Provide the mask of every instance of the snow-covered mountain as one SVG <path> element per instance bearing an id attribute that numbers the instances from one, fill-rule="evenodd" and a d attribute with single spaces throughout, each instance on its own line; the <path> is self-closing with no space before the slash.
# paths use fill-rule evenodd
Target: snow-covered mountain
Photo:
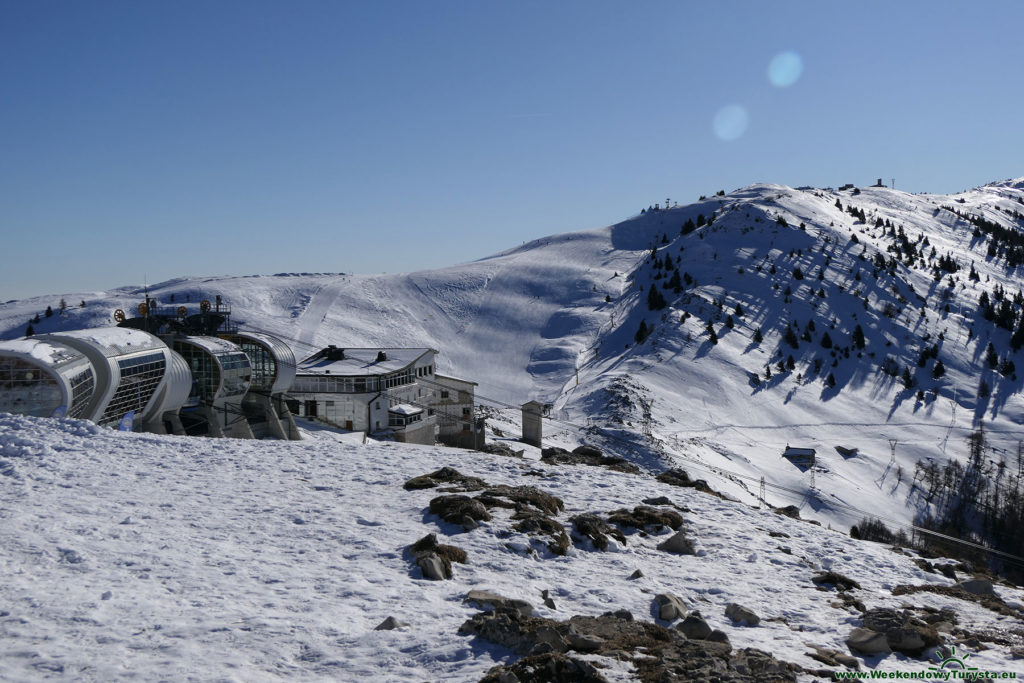
<path id="1" fill-rule="evenodd" d="M 770 503 L 800 503 L 806 515 L 846 528 L 867 512 L 909 521 L 920 508 L 909 494 L 917 461 L 964 457 L 966 436 L 978 420 L 986 420 L 992 459 L 1016 467 L 1024 378 L 1007 365 L 1017 357 L 1010 342 L 1024 309 L 1016 239 L 1024 222 L 1024 180 L 998 182 L 956 195 L 913 195 L 886 188 L 800 189 L 760 184 L 674 208 L 647 211 L 610 227 L 547 237 L 476 262 L 433 271 L 391 275 L 285 274 L 272 276 L 185 278 L 151 286 L 148 293 L 163 303 L 223 295 L 241 325 L 270 332 L 291 342 L 300 358 L 329 343 L 345 346 L 432 346 L 440 351 L 439 370 L 477 381 L 483 399 L 516 405 L 533 398 L 554 405 L 546 436 L 553 444 L 597 443 L 655 470 L 682 463 L 717 489 L 745 501 L 756 500 L 764 476 Z M 31 317 L 64 298 L 68 309 L 34 325 L 36 332 L 111 324 L 113 309 L 134 310 L 144 291 L 136 286 L 108 292 L 77 292 L 0 305 L 0 325 L 5 337 L 21 335 Z M 786 444 L 817 449 L 816 467 L 805 471 L 780 457 Z M 640 322 L 652 332 L 638 344 Z M 978 302 L 984 292 L 991 300 L 988 312 Z M 652 287 L 665 301 L 650 301 Z M 990 367 L 989 343 L 997 356 Z"/>
<path id="2" fill-rule="evenodd" d="M 587 442 L 642 466 L 639 474 L 545 462 L 528 446 L 525 459 L 389 443 L 352 443 L 329 431 L 307 431 L 302 442 L 218 440 L 112 432 L 78 420 L 0 417 L 0 678 L 266 680 L 478 680 L 491 666 L 517 659 L 495 623 L 474 622 L 468 591 L 480 588 L 530 603 L 541 622 L 515 622 L 596 666 L 605 680 L 656 680 L 652 662 L 672 662 L 678 650 L 659 650 L 657 659 L 639 653 L 655 641 L 636 640 L 624 657 L 587 622 L 559 623 L 626 609 L 638 620 L 656 621 L 655 595 L 672 593 L 731 641 L 732 652 L 710 643 L 687 655 L 742 680 L 766 680 L 766 672 L 809 680 L 814 670 L 843 668 L 851 631 L 881 617 L 903 619 L 898 638 L 935 637 L 983 670 L 1019 671 L 1024 592 L 999 585 L 994 599 L 954 587 L 970 568 L 850 539 L 845 530 L 867 513 L 908 522 L 925 507 L 912 485 L 918 460 L 965 459 L 967 435 L 982 418 L 1001 477 L 1016 474 L 1022 399 L 1014 345 L 1021 347 L 1024 179 L 948 196 L 910 195 L 882 187 L 837 190 L 756 185 L 684 206 L 649 210 L 610 227 L 544 238 L 476 262 L 426 272 L 384 275 L 312 274 L 177 279 L 147 288 L 163 304 L 223 296 L 240 325 L 287 339 L 301 358 L 324 346 L 431 346 L 439 351 L 438 370 L 477 381 L 494 440 L 517 437 L 516 405 L 533 398 L 552 405 L 544 441 L 565 447 Z M 134 310 L 146 291 L 131 288 L 47 296 L 0 304 L 0 338 L 18 337 L 37 314 L 36 333 L 114 324 L 114 309 Z M 467 553 L 447 581 L 427 581 L 409 545 L 430 533 Z M 679 514 L 694 555 L 659 550 L 670 529 L 627 526 L 645 504 L 664 520 Z M 475 523 L 446 521 L 431 502 L 453 486 L 488 512 Z M 932 664 L 904 654 L 859 656 L 856 664 L 885 671 L 919 671 Z M 653 478 L 668 467 L 681 467 L 727 498 Z M 481 480 L 453 479 L 427 491 L 404 483 L 445 466 Z M 803 470 L 780 456 L 786 444 L 817 449 L 816 467 Z M 757 507 L 762 482 L 771 506 L 793 505 L 820 527 Z M 761 617 L 758 626 L 744 626 L 724 614 L 730 603 L 745 605 Z M 589 512 L 608 524 L 606 552 L 588 538 Z M 394 630 L 373 630 L 389 615 L 406 624 Z M 561 500 L 560 508 L 539 493 L 502 487 L 532 486 Z M 647 635 L 660 643 L 676 642 L 656 629 Z"/>

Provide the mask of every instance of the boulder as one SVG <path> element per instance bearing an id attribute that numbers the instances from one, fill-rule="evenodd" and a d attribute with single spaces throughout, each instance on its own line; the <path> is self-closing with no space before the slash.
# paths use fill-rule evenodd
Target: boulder
<path id="1" fill-rule="evenodd" d="M 482 502 L 464 495 L 451 494 L 437 497 L 431 500 L 429 506 L 429 511 L 445 521 L 465 527 L 467 517 L 475 521 L 491 521 L 491 516 Z"/>
<path id="2" fill-rule="evenodd" d="M 657 481 L 671 485 L 681 487 L 693 488 L 706 493 L 713 493 L 705 480 L 691 480 L 687 472 L 681 469 L 671 469 L 656 476 Z"/>
<path id="3" fill-rule="evenodd" d="M 720 643 L 730 647 L 730 642 L 726 633 L 718 629 L 713 629 L 704 640 L 708 642 Z"/>
<path id="4" fill-rule="evenodd" d="M 533 608 L 526 600 L 508 598 L 497 594 L 482 590 L 471 590 L 464 599 L 464 602 L 473 603 L 482 608 L 490 607 L 492 609 L 506 608 L 514 610 L 524 617 L 532 616 Z"/>
<path id="5" fill-rule="evenodd" d="M 725 615 L 740 625 L 753 626 L 757 626 L 760 622 L 760 618 L 752 610 L 737 603 L 730 603 L 725 610 Z"/>
<path id="6" fill-rule="evenodd" d="M 399 621 L 392 616 L 388 616 L 380 625 L 376 626 L 374 630 L 392 630 L 408 626 L 406 623 Z"/>
<path id="7" fill-rule="evenodd" d="M 656 595 L 654 599 L 654 610 L 658 618 L 662 620 L 669 621 L 686 617 L 688 613 L 688 610 L 680 598 L 674 594 L 668 593 L 662 593 Z"/>
<path id="8" fill-rule="evenodd" d="M 682 619 L 684 620 L 676 625 L 676 629 L 681 632 L 688 638 L 694 640 L 705 640 L 712 633 L 712 629 L 702 617 L 691 614 Z"/>
<path id="9" fill-rule="evenodd" d="M 991 581 L 984 579 L 968 579 L 955 584 L 960 588 L 969 593 L 981 596 L 991 596 L 995 595 L 994 587 Z"/>
<path id="10" fill-rule="evenodd" d="M 902 628 L 908 621 L 908 615 L 891 608 L 877 608 L 866 611 L 862 616 L 863 627 L 876 632 L 883 633 L 890 629 Z"/>
<path id="11" fill-rule="evenodd" d="M 487 672 L 481 683 L 519 683 L 529 681 L 547 681 L 551 683 L 607 683 L 608 679 L 601 675 L 595 667 L 586 661 L 558 652 L 550 652 L 541 654 L 527 656 L 512 664 L 496 666 Z"/>
<path id="12" fill-rule="evenodd" d="M 909 627 L 893 629 L 886 632 L 885 636 L 889 647 L 894 651 L 899 652 L 913 656 L 918 656 L 926 647 L 926 642 L 921 632 L 915 628 Z"/>
<path id="13" fill-rule="evenodd" d="M 845 643 L 853 652 L 869 656 L 880 654 L 887 654 L 891 651 L 885 635 L 866 628 L 858 627 L 852 630 Z"/>
<path id="14" fill-rule="evenodd" d="M 517 522 L 512 527 L 517 531 L 531 535 L 549 536 L 551 539 L 547 544 L 548 549 L 555 555 L 565 556 L 571 542 L 562 524 L 541 513 L 527 509 L 523 509 L 512 515 L 511 519 Z"/>
<path id="15" fill-rule="evenodd" d="M 435 580 L 443 580 L 451 578 L 450 570 L 446 570 L 445 564 L 439 556 L 433 552 L 427 552 L 417 556 L 416 563 L 421 570 L 424 578 Z"/>
<path id="16" fill-rule="evenodd" d="M 569 644 L 571 649 L 581 652 L 593 652 L 599 650 L 606 642 L 598 636 L 590 634 L 579 634 L 571 625 L 566 638 Z"/>
<path id="17" fill-rule="evenodd" d="M 452 485 L 449 490 L 470 491 L 480 490 L 486 487 L 486 483 L 479 478 L 463 475 L 452 467 L 444 467 L 432 473 L 412 478 L 403 485 L 406 490 L 415 490 L 432 488 L 445 484 Z"/>
<path id="18" fill-rule="evenodd" d="M 830 571 L 818 573 L 812 577 L 812 582 L 819 586 L 825 587 L 830 586 L 834 586 L 837 590 L 842 591 L 861 588 L 860 584 L 856 581 L 836 572 Z"/>
<path id="19" fill-rule="evenodd" d="M 694 544 L 686 535 L 685 531 L 680 530 L 658 545 L 656 549 L 677 554 L 692 555 L 696 554 L 696 550 Z"/>
<path id="20" fill-rule="evenodd" d="M 623 527 L 629 527 L 647 531 L 658 531 L 665 527 L 677 530 L 681 528 L 684 521 L 682 516 L 677 511 L 645 506 L 635 506 L 632 511 L 625 509 L 617 510 L 609 514 L 608 521 Z"/>
<path id="21" fill-rule="evenodd" d="M 941 643 L 938 634 L 934 628 L 921 621 L 911 618 L 910 612 L 902 612 L 889 608 L 877 608 L 866 611 L 862 616 L 863 628 L 886 637 L 888 649 L 916 657 L 926 649 Z"/>
<path id="22" fill-rule="evenodd" d="M 609 535 L 621 544 L 626 545 L 625 535 L 619 529 L 612 526 L 595 514 L 587 513 L 572 517 L 570 520 L 573 526 L 573 539 L 579 544 L 585 544 L 585 539 L 590 539 L 594 548 L 602 551 L 607 550 L 609 544 L 608 539 Z"/>
<path id="23" fill-rule="evenodd" d="M 431 533 L 412 544 L 409 549 L 415 563 L 421 570 L 425 578 L 436 580 L 450 579 L 452 575 L 452 562 L 467 563 L 467 555 L 464 550 L 455 546 L 441 544 L 437 542 L 436 534 Z"/>

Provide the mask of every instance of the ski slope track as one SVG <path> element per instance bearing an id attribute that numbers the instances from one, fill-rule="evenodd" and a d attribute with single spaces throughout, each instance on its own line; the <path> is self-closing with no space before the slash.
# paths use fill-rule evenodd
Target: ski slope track
<path id="1" fill-rule="evenodd" d="M 845 530 L 867 512 L 907 523 L 924 508 L 910 490 L 917 462 L 965 458 L 967 434 L 984 420 L 992 459 L 1014 468 L 1022 434 L 1024 361 L 1009 345 L 1011 332 L 983 319 L 978 297 L 1001 286 L 1009 301 L 1023 286 L 1019 268 L 988 252 L 993 240 L 948 208 L 1018 232 L 1024 224 L 1024 180 L 997 182 L 955 195 L 913 195 L 883 187 L 836 190 L 757 184 L 686 206 L 646 212 L 605 228 L 549 236 L 472 263 L 416 273 L 372 275 L 331 274 L 182 278 L 149 287 L 149 294 L 163 303 L 224 296 L 240 326 L 280 336 L 303 358 L 323 346 L 429 346 L 439 351 L 438 371 L 477 381 L 480 397 L 517 406 L 531 398 L 553 405 L 545 441 L 566 447 L 589 441 L 654 471 L 680 465 L 728 495 L 756 503 L 762 476 L 772 505 L 798 504 L 803 515 Z M 22 335 L 31 317 L 65 298 L 69 309 L 35 324 L 36 333 L 113 324 L 113 309 L 134 310 L 144 291 L 134 288 L 45 296 L 0 304 L 0 329 L 5 339 Z M 780 457 L 787 444 L 817 449 L 816 467 L 802 470 Z M 1019 360 L 1022 371 L 1002 374 L 986 362 L 989 342 L 1002 360 Z M 934 378 L 934 358 L 918 366 L 921 351 L 935 344 L 946 374 Z M 651 311 L 647 299 L 652 285 L 666 297 L 666 307 Z M 936 276 L 936 263 L 948 256 L 959 269 Z M 676 270 L 688 276 L 679 291 L 665 287 Z M 640 344 L 634 339 L 641 322 L 654 331 Z M 851 343 L 857 325 L 866 337 L 862 350 Z M 795 347 L 786 341 L 787 325 L 799 336 Z M 902 370 L 912 372 L 913 388 L 904 387 Z M 703 224 L 684 235 L 687 220 Z M 910 243 L 915 254 L 893 249 Z"/>

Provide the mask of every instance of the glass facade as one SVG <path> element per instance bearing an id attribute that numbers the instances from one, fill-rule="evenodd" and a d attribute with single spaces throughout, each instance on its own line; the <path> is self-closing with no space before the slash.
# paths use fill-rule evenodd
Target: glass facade
<path id="1" fill-rule="evenodd" d="M 20 359 L 0 358 L 0 411 L 40 417 L 49 417 L 53 411 L 62 405 L 63 397 L 61 389 L 56 378 L 38 367 Z"/>
<path id="2" fill-rule="evenodd" d="M 121 378 L 118 387 L 97 424 L 105 425 L 117 422 L 130 411 L 141 412 L 148 403 L 165 374 L 166 360 L 162 351 L 117 360 Z"/>
<path id="3" fill-rule="evenodd" d="M 411 384 L 415 381 L 415 373 L 411 367 L 400 371 L 384 375 L 348 377 L 327 375 L 301 375 L 297 376 L 292 388 L 293 393 L 363 393 L 378 392 L 385 389 Z"/>
<path id="4" fill-rule="evenodd" d="M 245 339 L 233 339 L 242 349 L 248 358 L 252 369 L 251 386 L 252 390 L 270 392 L 277 377 L 277 363 L 272 353 L 261 344 Z"/>
<path id="5" fill-rule="evenodd" d="M 191 344 L 179 341 L 173 341 L 173 348 L 186 360 L 192 373 L 193 383 L 189 398 L 201 401 L 213 401 L 220 383 L 220 371 L 211 354 Z"/>
<path id="6" fill-rule="evenodd" d="M 92 397 L 95 386 L 94 370 L 90 367 L 71 377 L 72 399 L 72 404 L 68 411 L 68 416 L 76 418 L 81 417 L 88 405 Z"/>
<path id="7" fill-rule="evenodd" d="M 417 413 L 409 415 L 403 415 L 389 412 L 388 417 L 390 427 L 403 427 L 413 423 L 422 421 L 423 413 Z"/>
<path id="8" fill-rule="evenodd" d="M 223 372 L 223 385 L 221 389 L 222 396 L 229 397 L 244 395 L 249 389 L 252 372 L 249 359 L 245 353 L 237 352 L 235 353 L 218 354 L 217 358 Z"/>

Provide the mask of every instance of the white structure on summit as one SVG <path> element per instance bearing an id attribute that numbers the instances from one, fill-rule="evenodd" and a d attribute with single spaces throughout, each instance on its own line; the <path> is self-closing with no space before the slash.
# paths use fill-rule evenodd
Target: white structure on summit
<path id="1" fill-rule="evenodd" d="M 475 392 L 476 382 L 455 377 L 435 374 L 437 400 L 433 406 L 436 412 L 438 424 L 438 440 L 447 445 L 464 448 L 480 449 L 484 444 L 483 422 L 474 417 L 475 405 Z"/>
<path id="2" fill-rule="evenodd" d="M 390 431 L 397 441 L 425 444 L 435 443 L 437 422 L 432 406 L 436 400 L 434 363 L 436 351 L 429 348 L 341 348 L 331 345 L 299 363 L 295 381 L 289 394 L 292 412 L 311 419 L 315 419 L 343 429 L 373 433 Z"/>
<path id="3" fill-rule="evenodd" d="M 140 428 L 149 431 L 165 431 L 163 424 L 164 413 L 174 413 L 184 402 L 191 380 L 183 370 L 183 362 L 157 337 L 144 331 L 118 328 L 98 328 L 42 335 L 37 339 L 55 342 L 72 348 L 88 357 L 95 374 L 95 392 L 84 416 L 102 426 L 117 426 L 126 415 L 131 415 Z"/>
<path id="4" fill-rule="evenodd" d="M 189 397 L 189 402 L 181 412 L 182 418 L 189 433 L 202 433 L 216 437 L 253 438 L 253 433 L 242 409 L 242 400 L 249 388 L 252 376 L 252 370 L 248 357 L 237 344 L 216 337 L 204 336 L 168 336 L 165 341 L 184 358 L 190 369 L 192 378 L 192 387 Z"/>
<path id="5" fill-rule="evenodd" d="M 268 334 L 246 331 L 235 331 L 220 335 L 225 339 L 238 345 L 248 358 L 252 372 L 250 387 L 242 402 L 243 410 L 256 437 L 271 436 L 284 440 L 301 440 L 297 427 L 285 400 L 285 393 L 291 389 L 296 375 L 296 360 L 291 348 L 279 339 Z"/>
<path id="6" fill-rule="evenodd" d="M 88 359 L 84 354 L 58 342 L 31 337 L 0 342 L 0 412 L 41 417 L 62 416 L 88 418 L 87 410 L 95 392 L 95 374 Z"/>

